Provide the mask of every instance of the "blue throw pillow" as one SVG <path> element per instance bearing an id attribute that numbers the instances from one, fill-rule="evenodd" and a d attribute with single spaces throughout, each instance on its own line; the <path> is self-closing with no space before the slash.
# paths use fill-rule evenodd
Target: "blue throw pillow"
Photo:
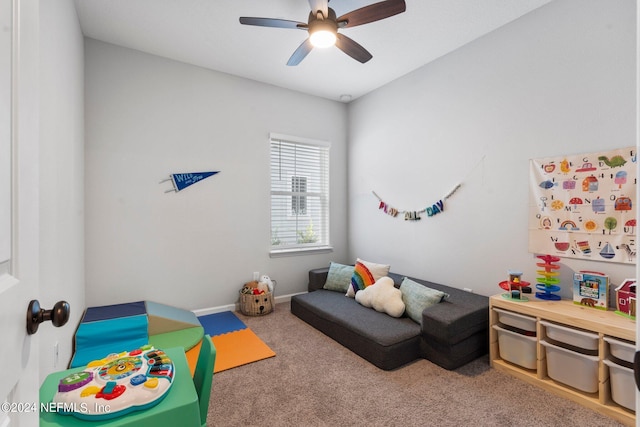
<path id="1" fill-rule="evenodd" d="M 437 290 L 429 288 L 406 277 L 405 277 L 400 287 L 403 301 L 405 304 L 405 312 L 411 319 L 420 324 L 422 323 L 422 313 L 424 309 L 439 303 L 449 296 L 447 293 Z"/>
<path id="2" fill-rule="evenodd" d="M 345 265 L 333 262 L 331 262 L 326 281 L 322 289 L 342 292 L 346 292 L 351 283 L 351 279 L 354 272 L 354 266 Z"/>

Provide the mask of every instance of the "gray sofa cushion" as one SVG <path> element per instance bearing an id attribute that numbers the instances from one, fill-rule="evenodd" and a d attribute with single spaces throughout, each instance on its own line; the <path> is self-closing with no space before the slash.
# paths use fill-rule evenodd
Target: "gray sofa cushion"
<path id="1" fill-rule="evenodd" d="M 422 314 L 422 327 L 408 317 L 394 318 L 361 306 L 351 298 L 347 298 L 341 293 L 322 289 L 327 277 L 328 268 L 309 270 L 308 293 L 294 296 L 291 300 L 291 312 L 309 324 L 382 369 L 395 369 L 422 356 L 447 369 L 455 369 L 486 353 L 488 346 L 488 324 L 489 306 L 487 297 L 443 285 L 409 277 L 409 278 L 430 288 L 440 290 L 451 295 L 446 300 L 424 310 Z M 405 275 L 389 273 L 398 288 Z"/>
<path id="2" fill-rule="evenodd" d="M 384 347 L 392 345 L 398 342 L 412 339 L 420 334 L 420 325 L 406 317 L 400 318 L 394 318 L 358 304 L 354 299 L 350 298 L 339 292 L 320 289 L 322 290 L 295 296 L 296 300 L 308 310 L 321 315 L 328 321 L 351 329 L 358 334 Z"/>
<path id="3" fill-rule="evenodd" d="M 421 356 L 448 370 L 453 370 L 487 353 L 488 349 L 488 331 L 484 330 L 454 344 L 450 344 L 431 339 L 424 339 L 420 340 Z"/>
<path id="4" fill-rule="evenodd" d="M 309 280 L 308 287 L 308 291 L 312 292 L 316 290 L 323 289 L 325 283 L 328 276 L 329 267 L 322 267 L 324 268 L 313 269 L 309 271 L 308 276 Z"/>
<path id="5" fill-rule="evenodd" d="M 487 330 L 489 312 L 488 307 L 488 297 L 424 280 L 409 277 L 409 278 L 430 288 L 440 290 L 449 294 L 449 297 L 440 303 L 426 309 L 423 313 L 422 325 L 425 336 L 441 341 L 454 344 L 463 340 L 479 332 Z M 396 286 L 400 286 L 405 276 L 389 272 L 389 277 L 393 278 Z"/>
<path id="6" fill-rule="evenodd" d="M 383 370 L 393 370 L 420 357 L 420 326 L 408 318 L 393 318 L 387 315 L 359 305 L 354 299 L 346 297 L 342 293 L 320 289 L 313 292 L 293 296 L 291 300 L 291 312 L 298 317 L 352 351 Z"/>

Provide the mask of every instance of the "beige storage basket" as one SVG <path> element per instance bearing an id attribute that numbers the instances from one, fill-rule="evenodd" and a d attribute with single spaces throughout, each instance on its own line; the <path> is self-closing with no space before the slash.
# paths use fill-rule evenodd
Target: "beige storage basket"
<path id="1" fill-rule="evenodd" d="M 242 293 L 241 291 L 240 296 L 240 308 L 242 313 L 249 316 L 261 316 L 272 312 L 274 307 L 273 293 L 267 292 L 257 295 Z"/>

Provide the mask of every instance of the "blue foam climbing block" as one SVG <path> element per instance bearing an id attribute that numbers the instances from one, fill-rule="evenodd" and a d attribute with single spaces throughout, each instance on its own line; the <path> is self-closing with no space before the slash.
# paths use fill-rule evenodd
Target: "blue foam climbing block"
<path id="1" fill-rule="evenodd" d="M 81 323 L 75 335 L 75 353 L 71 362 L 70 368 L 83 366 L 94 360 L 101 359 L 112 353 L 118 353 L 135 349 L 148 343 L 148 319 L 146 314 Z"/>
<path id="2" fill-rule="evenodd" d="M 157 303 L 150 301 L 146 301 L 146 310 L 148 315 L 176 321 L 194 326 L 201 326 L 196 316 L 193 312 L 175 307 Z"/>

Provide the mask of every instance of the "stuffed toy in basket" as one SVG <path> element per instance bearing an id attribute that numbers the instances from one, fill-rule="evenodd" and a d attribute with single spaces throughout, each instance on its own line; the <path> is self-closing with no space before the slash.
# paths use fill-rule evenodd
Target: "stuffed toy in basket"
<path id="1" fill-rule="evenodd" d="M 258 316 L 267 314 L 273 311 L 274 307 L 273 293 L 274 285 L 274 281 L 267 276 L 262 276 L 259 281 L 252 281 L 245 284 L 240 292 L 240 309 L 243 314 L 251 316 Z"/>

